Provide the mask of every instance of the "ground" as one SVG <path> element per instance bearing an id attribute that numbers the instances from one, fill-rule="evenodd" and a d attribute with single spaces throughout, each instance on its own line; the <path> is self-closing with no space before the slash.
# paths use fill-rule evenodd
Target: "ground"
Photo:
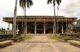
<path id="1" fill-rule="evenodd" d="M 30 40 L 25 40 L 24 42 L 16 43 L 10 46 L 0 49 L 0 52 L 80 52 L 80 48 L 73 46 L 68 43 L 64 42 L 62 42 L 55 40 L 48 39 L 47 36 L 35 36 Z"/>

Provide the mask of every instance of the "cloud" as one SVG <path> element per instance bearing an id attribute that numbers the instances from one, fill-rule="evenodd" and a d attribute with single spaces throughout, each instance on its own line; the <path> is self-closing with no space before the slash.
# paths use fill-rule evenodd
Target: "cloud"
<path id="1" fill-rule="evenodd" d="M 61 4 L 64 5 L 60 7 L 62 8 L 60 8 L 62 12 L 63 13 L 67 16 L 76 16 L 77 18 L 77 14 L 78 15 L 79 17 L 80 15 L 79 15 L 78 14 L 80 12 L 80 0 L 67 0 L 67 3 L 65 4 Z M 65 2 L 65 1 L 64 0 L 64 2 Z"/>
<path id="2" fill-rule="evenodd" d="M 60 6 L 59 15 L 64 16 L 72 16 L 70 17 L 75 16 L 79 18 L 80 16 L 80 0 L 62 0 L 62 2 Z M 47 5 L 46 1 L 47 3 L 47 0 L 41 0 L 43 1 L 37 0 L 32 0 L 34 1 L 34 5 L 29 9 L 27 7 L 27 15 L 53 15 L 54 14 L 53 9 L 53 5 L 51 4 Z M 8 27 L 7 24 L 8 23 L 2 22 L 2 18 L 8 16 L 13 16 L 14 8 L 15 0 L 1 0 L 0 3 L 0 27 L 4 27 L 7 26 L 6 29 Z M 18 4 L 18 8 L 17 15 L 22 15 L 23 14 L 22 10 L 19 6 L 19 2 Z M 18 0 L 18 1 L 19 1 L 20 0 Z"/>
<path id="3" fill-rule="evenodd" d="M 14 0 L 1 0 L 0 3 L 0 19 L 1 19 L 5 16 L 13 16 L 14 3 Z"/>
<path id="4" fill-rule="evenodd" d="M 0 28 L 2 28 L 7 29 L 9 24 L 8 23 L 1 20 L 0 21 Z M 10 23 L 10 29 L 12 29 L 12 25 Z"/>

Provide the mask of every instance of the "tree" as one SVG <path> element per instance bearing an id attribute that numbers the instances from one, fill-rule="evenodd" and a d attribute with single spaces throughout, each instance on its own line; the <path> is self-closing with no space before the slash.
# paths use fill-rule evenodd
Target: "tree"
<path id="1" fill-rule="evenodd" d="M 57 2 L 58 8 L 61 2 L 61 0 L 48 0 L 47 3 L 49 4 L 53 4 L 54 8 L 54 29 L 55 27 L 54 31 L 55 29 L 54 33 L 56 34 L 56 12 L 55 7 Z"/>
<path id="2" fill-rule="evenodd" d="M 26 17 L 26 4 L 29 9 L 33 4 L 32 0 L 19 0 L 19 4 L 23 10 L 24 12 L 24 17 Z M 22 24 L 23 26 L 23 23 Z M 22 28 L 23 28 L 23 27 L 22 26 Z"/>
<path id="3" fill-rule="evenodd" d="M 3 28 L 0 29 L 1 32 L 5 32 L 6 30 Z"/>
<path id="4" fill-rule="evenodd" d="M 15 38 L 16 34 L 16 23 L 17 11 L 17 0 L 15 0 L 15 2 L 14 13 L 13 25 L 13 40 Z"/>

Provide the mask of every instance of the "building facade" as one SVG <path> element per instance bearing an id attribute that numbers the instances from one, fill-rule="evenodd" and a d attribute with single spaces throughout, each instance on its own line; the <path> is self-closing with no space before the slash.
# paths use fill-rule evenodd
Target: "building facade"
<path id="1" fill-rule="evenodd" d="M 75 23 L 76 19 L 77 18 L 71 17 L 57 16 L 56 17 L 52 16 L 25 16 L 27 17 L 21 16 L 17 16 L 16 21 L 16 26 L 19 31 L 18 33 L 32 34 L 54 34 L 55 30 L 53 29 L 57 28 L 56 29 L 56 33 L 66 33 L 68 30 L 69 26 L 71 26 L 71 28 L 74 21 Z M 13 17 L 4 17 L 3 21 L 13 24 Z M 55 26 L 55 21 L 56 23 L 56 27 Z M 14 27 L 13 26 L 13 28 L 14 28 Z"/>

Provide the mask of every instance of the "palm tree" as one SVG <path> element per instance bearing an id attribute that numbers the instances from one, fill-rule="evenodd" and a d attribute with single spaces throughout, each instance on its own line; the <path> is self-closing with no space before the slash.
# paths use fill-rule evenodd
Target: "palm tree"
<path id="1" fill-rule="evenodd" d="M 13 40 L 15 38 L 16 34 L 16 19 L 17 15 L 16 17 L 17 13 L 17 0 L 15 0 L 15 2 L 14 13 L 13 25 Z"/>
<path id="2" fill-rule="evenodd" d="M 31 5 L 32 7 L 33 3 L 32 0 L 19 0 L 19 4 L 23 10 L 24 12 L 24 17 L 26 17 L 26 4 L 29 9 Z M 23 26 L 23 23 L 22 24 Z M 22 28 L 23 28 L 23 27 L 22 26 Z"/>
<path id="3" fill-rule="evenodd" d="M 60 5 L 61 1 L 62 0 L 48 0 L 47 3 L 49 4 L 53 4 L 54 8 L 54 29 L 55 27 L 54 31 L 55 29 L 54 33 L 56 34 L 56 12 L 55 7 L 57 2 L 58 7 Z"/>

